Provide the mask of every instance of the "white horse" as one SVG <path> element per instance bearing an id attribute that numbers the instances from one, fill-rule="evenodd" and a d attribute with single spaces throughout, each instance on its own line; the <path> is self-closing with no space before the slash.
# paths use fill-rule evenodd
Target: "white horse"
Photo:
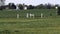
<path id="1" fill-rule="evenodd" d="M 34 18 L 35 15 L 30 13 L 31 14 L 27 13 L 26 17 L 29 18 Z"/>
<path id="2" fill-rule="evenodd" d="M 35 15 L 34 14 L 30 14 L 30 18 L 32 18 L 33 16 L 33 19 Z"/>

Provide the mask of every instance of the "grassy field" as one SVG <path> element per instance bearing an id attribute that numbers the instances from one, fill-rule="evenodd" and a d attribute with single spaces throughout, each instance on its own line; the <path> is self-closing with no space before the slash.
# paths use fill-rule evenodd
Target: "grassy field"
<path id="1" fill-rule="evenodd" d="M 0 18 L 16 18 L 16 15 L 19 14 L 20 14 L 20 19 L 21 17 L 25 18 L 27 13 L 30 13 L 35 14 L 35 17 L 40 17 L 41 13 L 45 14 L 44 15 L 44 17 L 48 17 L 52 16 L 55 17 L 56 15 L 56 10 L 54 9 L 33 9 L 29 10 L 4 10 L 0 11 Z"/>
<path id="2" fill-rule="evenodd" d="M 22 18 L 18 19 L 12 18 L 3 18 L 5 19 L 1 18 L 0 21 L 0 34 L 60 34 L 60 18 L 46 18 L 40 19 L 42 18 L 38 19 L 30 19 Z"/>
<path id="3" fill-rule="evenodd" d="M 34 10 L 30 9 L 32 10 L 4 10 L 0 11 L 0 34 L 60 34 L 60 16 L 57 16 L 56 14 L 56 10 L 54 9 L 32 9 Z M 29 13 L 35 14 L 35 18 L 26 18 L 26 14 Z M 20 18 L 18 19 L 16 18 L 16 14 L 20 14 Z M 42 18 L 40 18 L 40 14 L 43 13 L 44 15 L 44 17 Z"/>

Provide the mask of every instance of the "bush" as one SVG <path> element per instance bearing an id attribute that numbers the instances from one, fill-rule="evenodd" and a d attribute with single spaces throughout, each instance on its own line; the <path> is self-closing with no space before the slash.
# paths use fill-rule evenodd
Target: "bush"
<path id="1" fill-rule="evenodd" d="M 57 12 L 59 16 L 60 14 L 60 7 L 58 7 L 58 12 Z"/>

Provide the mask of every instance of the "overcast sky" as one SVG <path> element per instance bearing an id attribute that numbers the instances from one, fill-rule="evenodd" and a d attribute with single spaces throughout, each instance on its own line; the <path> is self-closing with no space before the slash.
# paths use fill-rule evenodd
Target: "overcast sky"
<path id="1" fill-rule="evenodd" d="M 37 5 L 42 3 L 43 4 L 49 3 L 54 4 L 60 4 L 60 0 L 6 0 L 5 4 L 7 4 L 11 2 L 17 4 L 21 4 L 26 3 L 24 4 L 31 5 L 29 4 L 33 5 Z"/>

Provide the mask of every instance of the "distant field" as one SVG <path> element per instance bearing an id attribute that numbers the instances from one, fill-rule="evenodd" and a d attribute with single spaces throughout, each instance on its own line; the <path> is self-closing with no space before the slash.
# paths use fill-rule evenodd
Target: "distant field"
<path id="1" fill-rule="evenodd" d="M 56 14 L 56 10 L 54 9 L 32 9 L 34 10 L 30 9 L 32 10 L 4 10 L 0 11 L 0 34 L 60 34 L 60 16 L 57 16 Z M 35 18 L 26 18 L 26 14 L 29 13 L 35 14 Z M 44 18 L 40 18 L 40 14 L 43 13 L 44 14 Z M 16 17 L 17 14 L 19 14 L 20 18 L 18 20 Z"/>
<path id="2" fill-rule="evenodd" d="M 16 15 L 19 14 L 20 14 L 20 19 L 21 17 L 25 18 L 27 13 L 30 13 L 35 14 L 35 17 L 40 17 L 41 13 L 45 14 L 44 15 L 44 17 L 48 17 L 52 16 L 55 17 L 56 15 L 56 10 L 54 9 L 33 9 L 29 10 L 4 10 L 0 11 L 0 18 L 16 18 Z"/>
<path id="3" fill-rule="evenodd" d="M 4 19 L 0 19 L 0 34 L 3 34 L 1 33 L 6 34 L 60 34 L 60 18 L 49 18 L 37 19 L 32 19 L 20 18 L 21 19 L 9 18 L 10 19 L 6 18 Z"/>

